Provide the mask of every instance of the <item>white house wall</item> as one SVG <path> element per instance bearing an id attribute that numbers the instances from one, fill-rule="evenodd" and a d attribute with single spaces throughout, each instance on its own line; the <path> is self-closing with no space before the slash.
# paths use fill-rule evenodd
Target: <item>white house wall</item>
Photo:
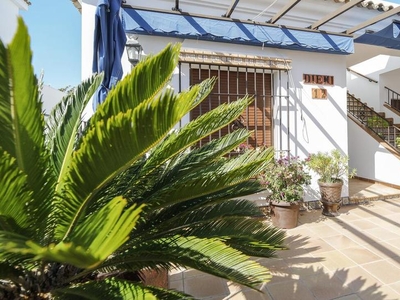
<path id="1" fill-rule="evenodd" d="M 387 102 L 391 100 L 390 97 L 390 93 L 388 96 L 388 90 L 384 87 L 387 87 L 392 90 L 400 94 L 399 80 L 400 76 L 400 69 L 396 69 L 382 74 L 379 79 L 380 85 L 380 97 L 382 105 Z M 386 117 L 393 118 L 394 122 L 394 124 L 400 124 L 400 117 L 399 115 L 394 113 L 390 110 L 386 108 L 385 108 L 381 111 L 384 111 Z M 396 57 L 396 60 L 397 58 L 400 62 L 400 58 Z"/>
<path id="2" fill-rule="evenodd" d="M 280 147 L 280 140 L 284 141 L 281 146 L 284 151 L 290 148 L 291 154 L 305 158 L 310 154 L 319 151 L 329 151 L 333 149 L 338 149 L 347 155 L 348 148 L 346 99 L 346 56 L 339 55 L 323 54 L 312 52 L 284 50 L 273 48 L 240 45 L 228 43 L 221 43 L 188 39 L 184 40 L 176 38 L 149 36 L 139 36 L 138 41 L 143 46 L 144 54 L 157 53 L 169 43 L 182 42 L 182 47 L 193 49 L 252 55 L 258 55 L 276 58 L 286 58 L 292 60 L 292 70 L 288 73 L 290 83 L 288 92 L 286 84 L 286 78 L 282 78 L 282 94 L 289 94 L 290 124 L 289 142 L 287 142 L 287 133 L 283 134 L 282 139 L 279 138 L 277 125 L 278 121 L 276 111 L 274 113 L 275 131 L 274 140 L 275 146 Z M 91 67 L 93 48 L 93 36 L 94 6 L 83 3 L 82 12 L 83 19 L 82 24 L 82 79 L 91 75 Z M 334 76 L 335 86 L 303 84 L 303 74 L 313 74 Z M 311 88 L 325 88 L 328 93 L 328 99 L 324 100 L 311 99 Z M 313 183 L 306 196 L 306 200 L 320 199 L 317 193 L 318 188 L 315 177 Z M 182 89 L 187 88 L 189 84 L 188 68 L 182 68 Z M 172 78 L 171 87 L 178 91 L 178 72 Z M 122 60 L 124 69 L 129 71 L 130 65 L 125 55 Z M 342 196 L 348 196 L 348 185 L 346 181 Z M 287 114 L 282 113 L 282 124 L 286 124 Z M 278 89 L 277 84 L 275 79 L 274 89 Z M 172 3 L 168 0 L 169 10 Z M 283 77 L 287 75 L 282 71 Z M 287 107 L 282 107 L 284 112 Z"/>
<path id="3" fill-rule="evenodd" d="M 362 129 L 353 121 L 349 120 L 348 128 L 349 130 L 349 136 L 353 139 L 349 145 L 350 167 L 357 169 L 357 176 L 377 181 L 388 183 L 395 185 L 400 186 L 400 179 L 399 175 L 400 165 L 400 160 L 393 155 Z"/>
<path id="4" fill-rule="evenodd" d="M 292 78 L 290 80 L 290 111 L 295 111 L 296 113 L 291 114 L 290 123 L 290 142 L 289 146 L 292 154 L 302 156 L 321 151 L 325 152 L 334 149 L 339 149 L 343 154 L 348 154 L 347 107 L 345 65 L 345 58 L 344 56 L 295 51 L 286 51 L 292 60 L 292 71 L 289 73 Z M 303 83 L 303 74 L 314 74 L 334 76 L 334 86 L 307 84 Z M 328 96 L 326 100 L 312 99 L 312 88 L 322 88 L 327 90 Z M 307 196 L 312 199 L 320 198 L 314 193 L 317 188 L 317 179 L 314 175 L 312 190 Z M 348 197 L 348 183 L 346 179 L 341 196 Z M 283 136 L 283 141 L 287 140 L 287 136 Z M 283 111 L 287 111 L 284 106 Z M 281 123 L 285 123 L 284 119 Z"/>
<path id="5" fill-rule="evenodd" d="M 48 85 L 43 85 L 42 90 L 42 100 L 43 104 L 42 108 L 45 114 L 49 114 L 56 104 L 60 102 L 63 97 L 67 94 L 63 92 Z"/>
<path id="6" fill-rule="evenodd" d="M 19 9 L 27 10 L 28 6 L 23 0 L 0 0 L 0 18 L 1 22 L 0 31 L 0 38 L 4 44 L 9 44 L 14 36 L 17 26 L 17 22 L 19 14 Z"/>

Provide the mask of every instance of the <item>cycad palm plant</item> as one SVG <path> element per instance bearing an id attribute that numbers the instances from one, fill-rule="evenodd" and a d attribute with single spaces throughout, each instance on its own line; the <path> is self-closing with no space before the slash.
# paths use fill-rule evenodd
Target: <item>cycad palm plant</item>
<path id="1" fill-rule="evenodd" d="M 0 43 L 0 298 L 121 299 L 177 299 L 190 297 L 179 292 L 146 285 L 136 280 L 123 280 L 121 274 L 128 271 L 137 274 L 146 269 L 169 269 L 182 266 L 198 269 L 256 289 L 270 278 L 269 271 L 248 256 L 271 257 L 277 249 L 282 249 L 283 233 L 253 217 L 260 212 L 253 203 L 237 198 L 263 189 L 257 181 L 252 180 L 272 159 L 272 150 L 250 151 L 232 159 L 225 158 L 226 154 L 240 145 L 250 134 L 244 130 L 238 130 L 199 148 L 194 147 L 197 141 L 235 120 L 251 100 L 246 98 L 221 106 L 197 119 L 178 130 L 174 129 L 179 120 L 206 97 L 215 80 L 209 79 L 185 92 L 175 94 L 165 87 L 177 63 L 180 46 L 168 46 L 160 54 L 150 57 L 140 64 L 114 89 L 90 119 L 84 130 L 80 131 L 84 108 L 102 79 L 97 75 L 79 86 L 56 106 L 47 120 L 43 117 L 37 81 L 33 73 L 28 34 L 23 22 L 19 19 L 19 28 L 13 42 L 7 47 Z"/>

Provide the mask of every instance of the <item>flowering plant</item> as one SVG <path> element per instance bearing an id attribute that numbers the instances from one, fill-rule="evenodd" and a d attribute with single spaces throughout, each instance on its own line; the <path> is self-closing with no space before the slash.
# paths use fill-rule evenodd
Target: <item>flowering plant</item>
<path id="1" fill-rule="evenodd" d="M 264 172 L 258 178 L 270 193 L 269 198 L 272 201 L 282 201 L 292 203 L 303 199 L 304 186 L 311 183 L 311 176 L 308 172 L 306 160 L 302 160 L 297 157 L 286 157 L 273 161 Z"/>

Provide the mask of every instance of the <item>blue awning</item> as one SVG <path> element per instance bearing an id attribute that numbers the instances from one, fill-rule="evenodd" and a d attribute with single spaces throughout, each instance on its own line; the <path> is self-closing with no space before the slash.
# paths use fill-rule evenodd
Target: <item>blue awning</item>
<path id="1" fill-rule="evenodd" d="M 385 48 L 400 49 L 400 22 L 392 21 L 394 22 L 383 29 L 379 31 L 371 33 L 366 33 L 362 35 L 354 40 L 356 43 L 360 43 L 373 45 L 387 47 Z"/>
<path id="2" fill-rule="evenodd" d="M 122 13 L 124 26 L 126 32 L 141 34 L 177 37 L 211 41 L 223 42 L 270 47 L 337 54 L 350 54 L 354 52 L 353 37 L 344 35 L 327 33 L 322 31 L 315 31 L 287 28 L 282 26 L 268 25 L 261 25 L 257 23 L 245 23 L 237 21 L 214 19 L 192 16 L 184 14 L 149 11 L 130 8 L 124 8 Z"/>

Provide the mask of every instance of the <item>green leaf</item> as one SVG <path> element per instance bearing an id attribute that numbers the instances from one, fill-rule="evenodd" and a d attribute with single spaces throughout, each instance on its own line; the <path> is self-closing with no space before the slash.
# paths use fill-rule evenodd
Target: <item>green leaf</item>
<path id="1" fill-rule="evenodd" d="M 151 169 L 159 165 L 164 162 L 172 156 L 186 149 L 193 144 L 212 133 L 224 127 L 238 117 L 243 111 L 252 101 L 250 98 L 243 98 L 229 104 L 223 104 L 211 111 L 206 113 L 185 125 L 183 128 L 175 133 L 170 134 L 166 140 L 158 147 L 156 148 L 147 161 L 143 171 L 142 172 L 147 173 Z"/>
<path id="2" fill-rule="evenodd" d="M 183 293 L 171 290 L 165 290 L 160 288 L 144 286 L 140 283 L 125 281 L 110 278 L 103 281 L 92 281 L 81 284 L 79 284 L 66 288 L 58 289 L 53 292 L 57 297 L 57 299 L 67 300 L 69 299 L 73 300 L 82 299 L 91 299 L 95 300 L 99 299 L 116 300 L 126 299 L 149 300 L 164 299 L 162 300 L 194 299 L 194 298 Z"/>
<path id="3" fill-rule="evenodd" d="M 174 236 L 176 237 L 167 238 L 145 242 L 125 252 L 124 255 L 112 257 L 102 267 L 113 265 L 121 269 L 138 269 L 149 264 L 154 265 L 161 264 L 167 262 L 175 265 L 193 268 L 255 289 L 258 289 L 260 284 L 270 281 L 271 276 L 267 268 L 252 260 L 247 256 L 229 246 L 222 239 L 211 238 L 203 239 L 192 236 L 188 237 Z"/>
<path id="4" fill-rule="evenodd" d="M 0 155 L 0 228 L 3 230 L 13 232 L 20 232 L 23 230 L 31 231 L 28 227 L 28 205 L 31 200 L 32 193 L 26 190 L 27 176 L 21 172 L 16 163 L 16 159 L 11 157 L 8 153 L 5 152 Z"/>
<path id="5" fill-rule="evenodd" d="M 29 205 L 31 222 L 37 222 L 35 236 L 42 235 L 46 228 L 46 222 L 44 221 L 49 213 L 49 203 L 53 195 L 52 190 L 55 181 L 48 169 L 48 156 L 44 136 L 44 117 L 42 113 L 41 102 L 39 96 L 37 82 L 31 64 L 32 54 L 30 48 L 30 39 L 22 18 L 19 18 L 17 32 L 8 49 L 0 44 L 0 63 L 1 67 L 0 76 L 1 89 L 0 96 L 0 148 L 9 153 L 12 157 L 16 158 L 16 162 L 20 170 L 27 175 L 26 180 L 28 189 L 32 191 L 32 201 Z"/>
<path id="6" fill-rule="evenodd" d="M 173 178 L 170 183 L 163 186 L 153 194 L 149 196 L 146 202 L 151 204 L 153 209 L 160 207 L 193 199 L 215 193 L 226 188 L 247 180 L 261 173 L 270 162 L 273 152 L 271 148 L 261 151 L 255 150 L 247 152 L 236 158 L 228 160 L 221 160 L 212 164 L 207 165 L 200 170 L 178 178 Z"/>
<path id="7" fill-rule="evenodd" d="M 68 209 L 63 210 L 59 218 L 62 222 L 57 229 L 57 236 L 66 238 L 84 213 L 87 206 L 97 193 L 122 172 L 127 169 L 137 160 L 164 138 L 173 127 L 188 111 L 192 106 L 194 97 L 199 89 L 195 87 L 188 92 L 174 96 L 169 91 L 157 98 L 143 102 L 134 109 L 114 116 L 105 121 L 102 120 L 94 124 L 91 121 L 91 127 L 82 139 L 81 147 L 74 154 L 66 179 L 65 187 L 66 191 L 65 197 L 70 199 Z"/>
<path id="8" fill-rule="evenodd" d="M 132 69 L 131 73 L 124 77 L 120 83 L 115 88 L 111 90 L 103 104 L 98 107 L 90 122 L 94 124 L 102 120 L 106 120 L 122 112 L 126 112 L 130 109 L 134 109 L 140 104 L 153 98 L 160 93 L 170 79 L 175 68 L 178 62 L 180 48 L 180 44 L 172 45 L 170 44 L 157 55 L 149 55 L 145 60 L 141 62 Z"/>
<path id="9" fill-rule="evenodd" d="M 126 242 L 132 230 L 135 226 L 144 205 L 137 207 L 133 205 L 124 211 L 127 201 L 121 197 L 117 197 L 108 203 L 104 208 L 90 216 L 82 223 L 77 226 L 76 230 L 71 236 L 71 241 L 82 246 L 95 256 L 101 261 L 105 260 L 108 256 L 118 249 L 122 244 Z"/>
<path id="10" fill-rule="evenodd" d="M 81 125 L 81 118 L 84 110 L 89 101 L 100 84 L 103 76 L 94 76 L 77 86 L 74 90 L 74 92 L 67 95 L 53 108 L 50 114 L 48 123 L 49 125 L 49 139 L 52 165 L 57 177 L 57 182 L 61 182 L 67 171 L 70 163 L 73 150 L 76 142 L 78 130 Z M 62 187 L 60 185 L 55 189 L 59 194 L 62 188 Z"/>

